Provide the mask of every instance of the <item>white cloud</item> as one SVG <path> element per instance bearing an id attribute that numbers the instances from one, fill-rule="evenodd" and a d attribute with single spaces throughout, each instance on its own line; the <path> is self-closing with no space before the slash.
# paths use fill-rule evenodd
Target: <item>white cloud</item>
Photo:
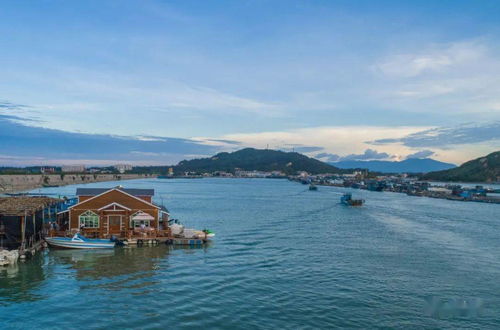
<path id="1" fill-rule="evenodd" d="M 371 149 L 366 149 L 363 153 L 359 154 L 350 154 L 340 158 L 341 161 L 354 160 L 379 160 L 384 159 L 395 158 L 394 157 L 385 152 L 378 152 L 377 150 Z"/>
<path id="2" fill-rule="evenodd" d="M 427 113 L 431 117 L 456 114 L 462 117 L 457 120 L 457 116 L 449 117 L 451 122 L 459 123 L 468 120 L 498 120 L 500 116 L 500 64 L 499 49 L 491 42 L 486 38 L 476 40 L 425 46 L 413 53 L 402 52 L 384 57 L 372 66 L 376 82 L 373 92 L 375 104 L 384 104 L 403 112 Z"/>
<path id="3" fill-rule="evenodd" d="M 427 158 L 431 156 L 435 155 L 435 152 L 431 150 L 427 149 L 426 150 L 422 150 L 406 156 L 406 159 L 411 159 L 415 158 L 419 159 L 423 158 Z"/>
<path id="4" fill-rule="evenodd" d="M 410 134 L 402 138 L 386 138 L 372 141 L 372 143 L 377 145 L 399 143 L 411 147 L 434 147 L 446 149 L 454 145 L 474 144 L 488 142 L 500 141 L 500 121 L 485 123 L 473 123 L 463 124 L 458 126 L 433 128 Z"/>
<path id="5" fill-rule="evenodd" d="M 412 54 L 401 54 L 393 55 L 376 64 L 374 67 L 385 75 L 392 77 L 404 77 L 402 78 L 415 77 L 427 73 L 440 73 L 446 70 L 450 70 L 457 66 L 475 61 L 484 56 L 485 56 L 486 50 L 484 46 L 475 42 L 462 42 L 443 45 L 435 45 L 425 50 Z"/>
<path id="6" fill-rule="evenodd" d="M 355 153 L 361 154 L 371 147 L 366 141 L 371 141 L 376 137 L 385 138 L 393 135 L 402 138 L 408 135 L 432 127 L 392 127 L 370 126 L 323 126 L 319 127 L 304 128 L 285 131 L 274 131 L 255 133 L 229 134 L 218 138 L 239 141 L 245 146 L 260 148 L 264 148 L 288 150 L 289 145 L 296 144 L 320 147 L 324 148 L 323 154 L 337 154 L 343 156 Z M 391 155 L 401 153 L 409 153 L 413 152 L 409 147 L 395 145 L 387 145 L 377 146 L 378 152 Z M 306 154 L 316 157 L 317 151 L 312 151 Z M 234 150 L 235 146 L 228 146 L 228 150 Z"/>

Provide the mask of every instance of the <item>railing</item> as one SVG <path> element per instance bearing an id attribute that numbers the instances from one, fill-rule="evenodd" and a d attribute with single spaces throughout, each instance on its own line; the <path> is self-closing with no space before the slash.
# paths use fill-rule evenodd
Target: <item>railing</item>
<path id="1" fill-rule="evenodd" d="M 68 237 L 72 236 L 71 232 L 69 231 L 58 231 L 54 229 L 50 229 L 48 232 L 47 236 L 50 237 Z"/>

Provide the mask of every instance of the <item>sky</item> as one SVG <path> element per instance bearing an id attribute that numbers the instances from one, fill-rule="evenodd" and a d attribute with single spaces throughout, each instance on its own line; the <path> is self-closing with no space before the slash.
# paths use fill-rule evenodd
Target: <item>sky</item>
<path id="1" fill-rule="evenodd" d="M 49 165 L 72 164 L 105 165 L 117 163 L 146 164 L 174 164 L 181 160 L 249 147 L 297 151 L 325 161 L 422 158 L 428 157 L 458 164 L 500 149 L 500 2 L 495 0 L 387 1 L 337 0 L 169 1 L 152 0 L 18 1 L 0 1 L 0 165 Z"/>

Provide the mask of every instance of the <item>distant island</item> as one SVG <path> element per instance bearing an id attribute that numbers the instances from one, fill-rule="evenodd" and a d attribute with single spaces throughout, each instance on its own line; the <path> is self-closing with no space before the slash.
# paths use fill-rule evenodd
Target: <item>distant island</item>
<path id="1" fill-rule="evenodd" d="M 300 172 L 306 172 L 310 174 L 322 174 L 326 173 L 337 174 L 351 173 L 357 169 L 365 170 L 364 176 L 372 177 L 378 174 L 399 174 L 406 173 L 415 174 L 420 180 L 426 180 L 460 182 L 500 182 L 500 152 L 495 152 L 486 156 L 465 163 L 459 167 L 454 164 L 442 162 L 428 158 L 420 159 L 408 159 L 400 162 L 382 161 L 346 161 L 334 163 L 326 163 L 296 152 L 287 152 L 263 149 L 246 148 L 231 153 L 223 152 L 211 157 L 182 161 L 172 168 L 176 176 L 186 173 L 204 173 L 225 172 L 234 174 L 237 170 L 250 171 L 260 171 L 267 172 L 278 171 L 288 175 L 294 175 Z"/>
<path id="2" fill-rule="evenodd" d="M 388 173 L 425 173 L 435 171 L 447 170 L 456 167 L 456 164 L 447 163 L 428 158 L 411 158 L 401 161 L 393 161 L 371 160 L 366 161 L 356 160 L 333 162 L 329 163 L 332 165 L 342 169 L 366 169 L 371 172 Z"/>
<path id="3" fill-rule="evenodd" d="M 421 176 L 422 180 L 442 181 L 445 182 L 449 181 L 452 182 L 500 182 L 500 151 L 496 151 L 484 157 L 481 157 L 467 162 L 456 168 L 440 171 L 431 172 Z"/>
<path id="4" fill-rule="evenodd" d="M 201 173 L 211 173 L 219 171 L 233 173 L 237 170 L 252 171 L 263 171 L 267 172 L 278 171 L 288 175 L 295 174 L 300 171 L 307 172 L 311 174 L 330 173 L 342 173 L 346 171 L 334 166 L 296 152 L 287 152 L 264 149 L 245 148 L 231 153 L 225 152 L 217 154 L 212 157 L 181 161 L 179 164 L 173 167 L 175 174 L 188 172 Z"/>

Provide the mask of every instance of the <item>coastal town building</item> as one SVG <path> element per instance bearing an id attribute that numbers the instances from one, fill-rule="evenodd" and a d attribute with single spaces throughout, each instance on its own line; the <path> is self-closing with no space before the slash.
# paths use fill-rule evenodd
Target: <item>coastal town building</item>
<path id="1" fill-rule="evenodd" d="M 86 235 L 105 238 L 113 236 L 120 237 L 125 237 L 133 235 L 136 231 L 153 233 L 163 229 L 167 226 L 168 218 L 168 213 L 165 208 L 154 204 L 152 200 L 154 193 L 154 189 L 126 189 L 120 186 L 113 188 L 78 188 L 76 194 L 78 199 L 76 204 L 68 208 L 61 216 L 67 216 L 69 221 L 69 230 L 72 232 L 83 231 Z"/>
<path id="2" fill-rule="evenodd" d="M 124 173 L 133 169 L 133 166 L 128 164 L 117 164 L 112 167 L 118 171 L 118 172 L 123 174 Z"/>
<path id="3" fill-rule="evenodd" d="M 45 174 L 51 174 L 56 173 L 56 169 L 53 167 L 41 167 L 40 169 L 40 173 Z"/>
<path id="4" fill-rule="evenodd" d="M 66 165 L 61 167 L 61 171 L 64 173 L 80 173 L 85 172 L 85 166 L 83 165 Z"/>

